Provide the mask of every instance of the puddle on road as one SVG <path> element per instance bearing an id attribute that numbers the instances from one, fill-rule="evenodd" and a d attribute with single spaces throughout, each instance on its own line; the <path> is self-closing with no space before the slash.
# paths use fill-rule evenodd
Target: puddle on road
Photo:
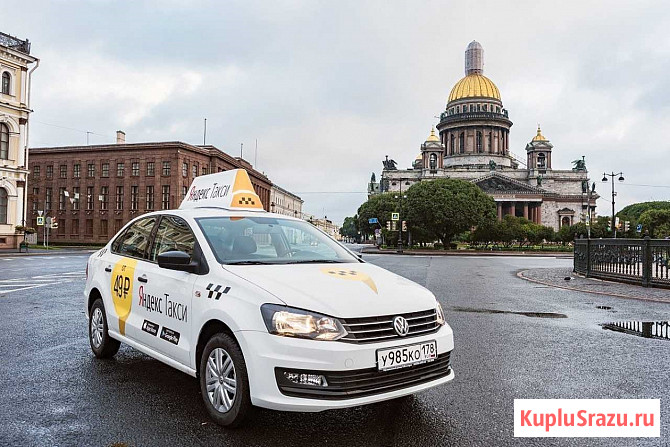
<path id="1" fill-rule="evenodd" d="M 604 330 L 614 331 L 646 338 L 653 338 L 657 339 L 670 340 L 670 321 L 653 322 L 633 321 L 623 321 L 621 322 L 612 322 L 600 324 Z"/>
<path id="2" fill-rule="evenodd" d="M 545 312 L 528 312 L 510 311 L 490 309 L 485 309 L 462 307 L 452 307 L 452 310 L 460 312 L 482 313 L 493 314 L 512 314 L 538 318 L 567 318 L 567 315 L 559 313 Z"/>

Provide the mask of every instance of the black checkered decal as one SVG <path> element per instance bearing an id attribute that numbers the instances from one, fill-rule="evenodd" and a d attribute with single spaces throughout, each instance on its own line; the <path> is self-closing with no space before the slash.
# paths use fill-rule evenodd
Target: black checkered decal
<path id="1" fill-rule="evenodd" d="M 252 198 L 254 197 L 249 197 L 241 196 L 237 203 L 240 205 L 255 205 L 255 200 Z"/>
<path id="2" fill-rule="evenodd" d="M 218 300 L 221 298 L 222 294 L 226 294 L 230 291 L 230 287 L 225 287 L 225 288 L 221 285 L 216 285 L 210 282 L 206 288 L 209 292 L 207 298 L 215 298 L 213 299 Z"/>

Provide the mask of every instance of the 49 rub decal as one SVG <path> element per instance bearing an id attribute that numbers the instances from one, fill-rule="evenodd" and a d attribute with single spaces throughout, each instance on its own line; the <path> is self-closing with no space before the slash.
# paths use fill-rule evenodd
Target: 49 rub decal
<path id="1" fill-rule="evenodd" d="M 133 291 L 133 278 L 137 260 L 127 258 L 123 258 L 115 264 L 112 272 L 110 289 L 114 307 L 119 319 L 119 331 L 121 335 L 125 335 L 125 329 L 126 321 L 131 311 Z"/>

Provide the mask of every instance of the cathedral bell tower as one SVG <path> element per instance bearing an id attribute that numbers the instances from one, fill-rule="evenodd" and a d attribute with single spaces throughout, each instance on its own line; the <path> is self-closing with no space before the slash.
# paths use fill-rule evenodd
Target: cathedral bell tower
<path id="1" fill-rule="evenodd" d="M 540 126 L 538 125 L 537 133 L 530 142 L 526 145 L 527 157 L 527 164 L 528 168 L 531 172 L 531 178 L 532 174 L 539 175 L 545 174 L 547 170 L 551 170 L 552 163 L 551 156 L 553 145 L 542 134 Z"/>
<path id="2" fill-rule="evenodd" d="M 425 142 L 421 146 L 421 152 L 420 156 L 421 164 L 421 168 L 426 172 L 434 174 L 443 169 L 444 150 L 444 146 L 440 141 L 439 137 L 435 133 L 435 128 L 433 127 L 429 136 Z"/>

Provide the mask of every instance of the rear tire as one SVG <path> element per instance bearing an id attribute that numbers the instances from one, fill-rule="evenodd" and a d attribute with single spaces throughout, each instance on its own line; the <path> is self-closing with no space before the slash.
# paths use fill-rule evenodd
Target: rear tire
<path id="1" fill-rule="evenodd" d="M 230 428 L 240 427 L 252 406 L 250 398 L 249 385 L 246 364 L 240 347 L 232 337 L 223 333 L 219 333 L 212 336 L 204 348 L 200 362 L 199 376 L 201 392 L 205 406 L 212 419 L 219 425 Z"/>
<path id="2" fill-rule="evenodd" d="M 89 340 L 91 348 L 95 356 L 102 359 L 111 358 L 117 353 L 120 347 L 120 342 L 114 339 L 109 336 L 106 315 L 102 299 L 98 297 L 93 304 L 89 313 L 89 323 L 88 328 Z"/>

